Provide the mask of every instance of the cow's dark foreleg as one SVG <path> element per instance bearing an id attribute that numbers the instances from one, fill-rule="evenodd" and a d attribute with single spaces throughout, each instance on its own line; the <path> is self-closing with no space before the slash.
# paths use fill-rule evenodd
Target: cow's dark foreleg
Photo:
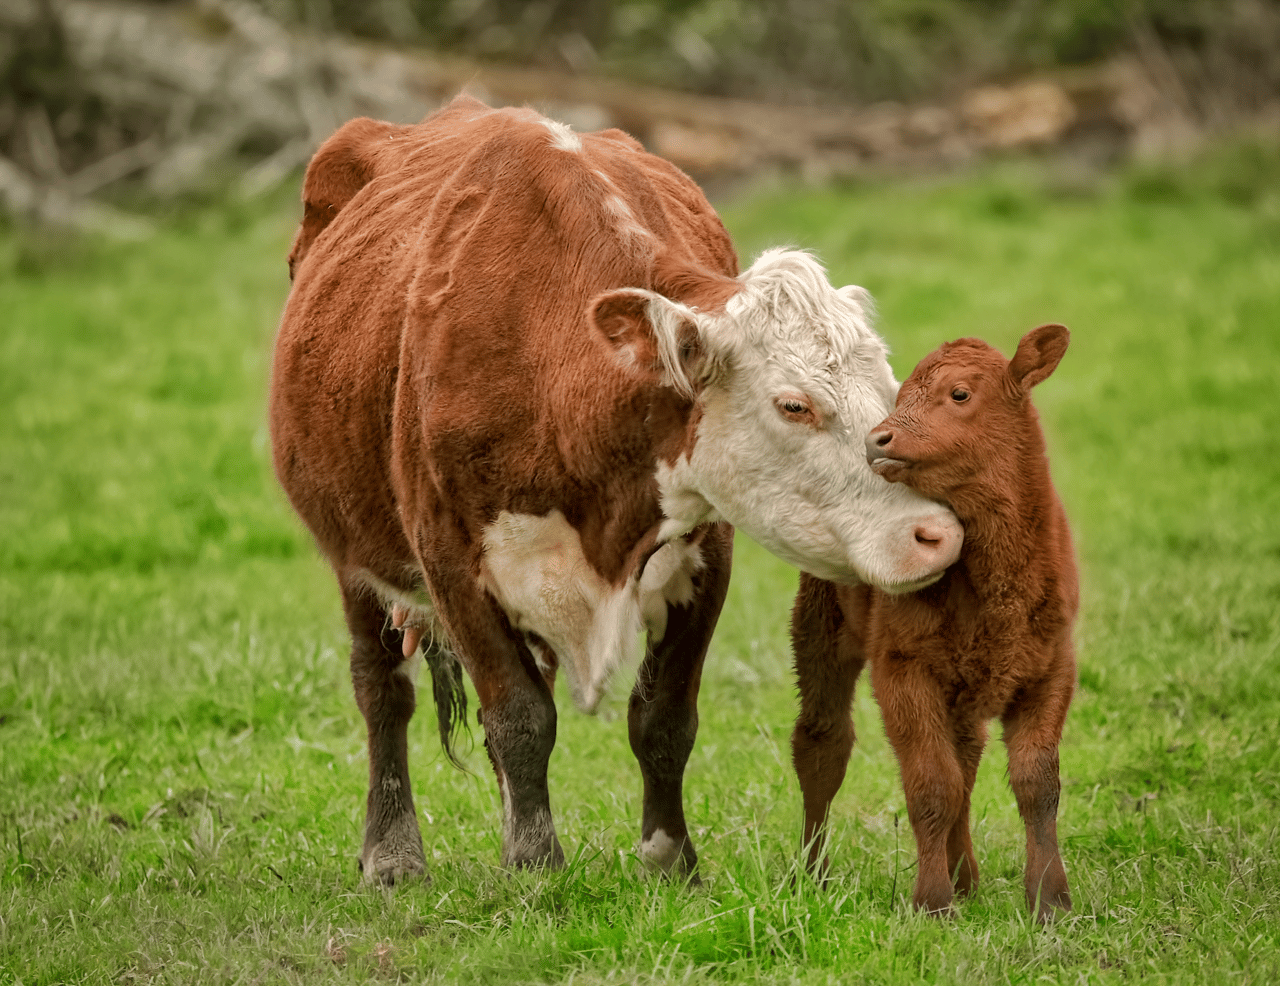
<path id="1" fill-rule="evenodd" d="M 364 842 L 359 862 L 365 879 L 391 884 L 404 877 L 425 874 L 423 849 L 410 786 L 407 753 L 407 727 L 415 708 L 415 676 L 418 659 L 406 660 L 399 648 L 398 634 L 384 643 L 382 633 L 386 617 L 383 608 L 368 593 L 355 586 L 343 584 L 343 604 L 352 639 L 351 670 L 355 696 L 368 728 L 369 780 Z"/>
<path id="2" fill-rule="evenodd" d="M 647 865 L 662 872 L 679 876 L 694 875 L 698 859 L 688 832 L 683 805 L 683 776 L 698 728 L 697 700 L 706 652 L 727 591 L 732 560 L 732 528 L 721 523 L 704 529 L 701 545 L 705 566 L 693 576 L 694 596 L 688 605 L 669 605 L 665 630 L 659 640 L 651 635 L 628 707 L 629 740 L 643 777 L 643 804 L 640 855 Z"/>
<path id="3" fill-rule="evenodd" d="M 820 878 L 825 875 L 828 864 L 823 845 L 830 806 L 843 781 L 855 738 L 851 709 L 855 685 L 864 664 L 861 629 L 865 622 L 870 590 L 864 585 L 841 591 L 833 584 L 803 573 L 792 616 L 791 635 L 800 701 L 800 709 L 792 737 L 792 755 L 804 802 L 804 841 L 808 871 Z"/>
<path id="4" fill-rule="evenodd" d="M 428 579 L 438 611 L 455 651 L 472 680 L 478 696 L 486 750 L 495 771 L 503 803 L 503 838 L 501 860 L 503 867 L 564 866 L 564 855 L 556 835 L 549 804 L 548 762 L 555 743 L 557 715 L 548 679 L 538 669 L 533 654 L 511 627 L 494 600 L 469 579 L 459 579 L 454 572 L 428 569 Z M 451 556 L 449 552 L 434 552 L 426 556 L 429 561 Z"/>
<path id="5" fill-rule="evenodd" d="M 529 667 L 508 665 L 498 676 L 473 675 L 480 698 L 486 749 L 495 770 L 502 798 L 504 818 L 501 864 L 507 868 L 523 868 L 533 866 L 562 867 L 565 857 L 556 835 L 549 804 L 548 761 L 556 739 L 556 708 L 545 680 L 536 671 L 526 649 Z"/>

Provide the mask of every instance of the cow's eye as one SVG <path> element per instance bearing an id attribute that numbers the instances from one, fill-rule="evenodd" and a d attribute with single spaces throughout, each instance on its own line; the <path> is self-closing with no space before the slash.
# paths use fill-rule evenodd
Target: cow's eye
<path id="1" fill-rule="evenodd" d="M 808 400 L 801 396 L 783 396 L 776 399 L 775 405 L 780 415 L 788 421 L 816 426 L 820 423 L 819 417 Z"/>
<path id="2" fill-rule="evenodd" d="M 969 400 L 970 396 L 970 392 L 966 389 L 962 387 L 956 387 L 951 393 L 952 400 L 957 403 L 963 403 Z"/>

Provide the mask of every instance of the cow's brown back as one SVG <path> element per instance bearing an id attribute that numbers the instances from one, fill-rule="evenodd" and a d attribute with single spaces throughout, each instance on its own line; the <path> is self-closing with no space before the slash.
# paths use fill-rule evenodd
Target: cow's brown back
<path id="1" fill-rule="evenodd" d="M 276 466 L 284 487 L 336 567 L 367 566 L 389 582 L 414 557 L 400 518 L 426 507 L 423 498 L 447 497 L 454 506 L 467 501 L 477 523 L 491 520 L 500 506 L 545 514 L 561 484 L 633 486 L 637 470 L 652 471 L 650 434 L 638 434 L 626 415 L 653 397 L 618 364 L 584 318 L 592 298 L 613 287 L 640 286 L 713 307 L 730 293 L 737 260 L 721 224 L 689 179 L 618 131 L 578 136 L 581 152 L 558 151 L 540 117 L 526 111 L 495 111 L 464 97 L 418 126 L 396 127 L 360 119 L 344 126 L 318 153 L 305 179 L 305 216 L 293 250 L 294 283 L 277 342 L 272 413 Z M 600 569 L 616 574 L 622 559 L 599 557 Z M 604 537 L 587 540 L 608 553 Z M 572 415 L 571 429 L 554 419 Z"/>

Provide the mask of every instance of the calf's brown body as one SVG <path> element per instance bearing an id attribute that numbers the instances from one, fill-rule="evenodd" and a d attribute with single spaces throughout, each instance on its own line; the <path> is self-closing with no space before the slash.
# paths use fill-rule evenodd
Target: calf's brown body
<path id="1" fill-rule="evenodd" d="M 1000 718 L 1008 754 L 1009 778 L 1026 830 L 1025 892 L 1028 905 L 1041 921 L 1072 905 L 1055 829 L 1059 797 L 1058 746 L 1077 675 L 1071 633 L 1078 606 L 1078 579 L 1068 521 L 1051 481 L 1041 428 L 1030 398 L 1031 387 L 1050 375 L 1068 346 L 1067 329 L 1053 324 L 1027 333 L 1011 362 L 980 340 L 965 339 L 945 345 L 924 359 L 900 389 L 895 411 L 867 439 L 868 459 L 878 473 L 949 505 L 966 529 L 960 560 L 937 583 L 914 593 L 893 596 L 868 586 L 839 586 L 802 574 L 791 630 L 802 706 L 793 735 L 793 755 L 803 794 L 810 868 L 825 867 L 821 844 L 829 807 L 843 780 L 854 738 L 850 709 L 856 679 L 867 662 L 888 737 L 899 761 L 906 803 L 919 854 L 913 903 L 927 912 L 942 912 L 976 887 L 979 872 L 969 831 L 970 800 L 990 718 Z"/>

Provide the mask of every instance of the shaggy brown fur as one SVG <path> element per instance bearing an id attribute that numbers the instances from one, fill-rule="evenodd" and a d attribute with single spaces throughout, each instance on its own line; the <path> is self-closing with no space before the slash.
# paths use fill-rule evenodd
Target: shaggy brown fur
<path id="1" fill-rule="evenodd" d="M 1025 900 L 1041 922 L 1072 905 L 1057 839 L 1058 747 L 1076 675 L 1071 632 L 1078 605 L 1077 573 L 1067 518 L 1051 482 L 1044 441 L 1029 390 L 1053 371 L 1068 346 L 1065 327 L 1047 325 L 1026 334 L 1010 362 L 981 340 L 965 339 L 945 345 L 921 361 L 900 391 L 895 411 L 867 437 L 868 459 L 878 473 L 949 505 L 966 528 L 961 558 L 938 583 L 910 595 L 893 596 L 866 586 L 845 587 L 802 575 L 791 629 L 802 705 L 793 736 L 793 755 L 803 794 L 810 868 L 825 869 L 821 843 L 829 806 L 844 777 L 854 738 L 850 709 L 856 679 L 866 661 L 888 736 L 898 758 L 909 816 L 919 852 L 914 905 L 933 914 L 950 910 L 954 893 L 969 894 L 979 880 L 969 829 L 970 798 L 990 719 L 1001 718 L 1012 786 L 1026 830 Z"/>

